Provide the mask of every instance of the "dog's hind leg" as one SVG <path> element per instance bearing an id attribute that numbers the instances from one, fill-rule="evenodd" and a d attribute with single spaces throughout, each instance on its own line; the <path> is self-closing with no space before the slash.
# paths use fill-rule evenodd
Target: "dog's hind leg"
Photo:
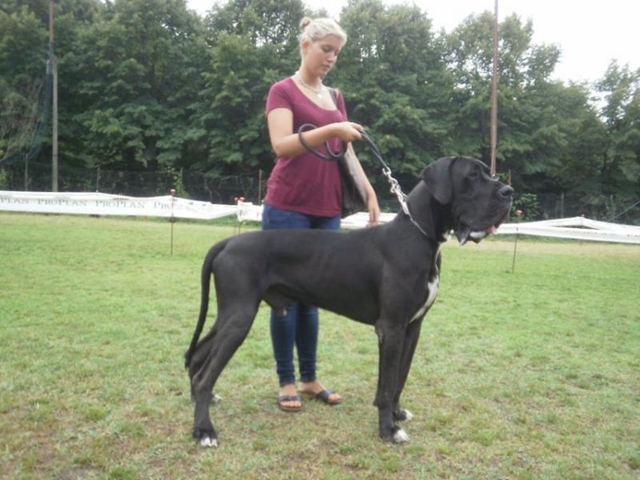
<path id="1" fill-rule="evenodd" d="M 214 447 L 218 445 L 217 434 L 211 421 L 209 408 L 213 395 L 213 389 L 220 374 L 234 354 L 247 337 L 257 312 L 257 303 L 253 305 L 237 305 L 233 313 L 221 311 L 215 324 L 211 331 L 198 343 L 189 367 L 189 374 L 191 378 L 191 387 L 193 398 L 195 402 L 194 415 L 193 438 L 203 447 Z"/>

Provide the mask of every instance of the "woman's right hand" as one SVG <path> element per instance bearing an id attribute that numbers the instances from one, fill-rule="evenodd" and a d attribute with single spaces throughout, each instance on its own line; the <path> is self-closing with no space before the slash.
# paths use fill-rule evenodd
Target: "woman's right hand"
<path id="1" fill-rule="evenodd" d="M 338 122 L 333 124 L 334 135 L 339 138 L 344 142 L 350 143 L 350 142 L 362 140 L 362 133 L 363 129 L 362 125 L 352 122 L 346 121 L 344 122 Z"/>
<path id="2" fill-rule="evenodd" d="M 269 133 L 272 147 L 277 157 L 294 157 L 303 154 L 307 151 L 298 138 L 298 132 L 293 132 L 293 115 L 290 109 L 278 108 L 271 111 L 267 117 Z M 361 133 L 364 129 L 360 124 L 347 121 L 329 124 L 313 130 L 309 130 L 304 133 L 305 139 L 309 145 L 316 147 L 333 138 L 339 138 L 342 142 L 349 143 L 363 139 Z"/>

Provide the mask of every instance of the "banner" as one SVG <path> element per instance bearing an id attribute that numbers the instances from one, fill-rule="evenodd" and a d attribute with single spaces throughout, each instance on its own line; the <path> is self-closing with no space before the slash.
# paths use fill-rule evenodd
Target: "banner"
<path id="1" fill-rule="evenodd" d="M 0 191 L 0 211 L 66 214 L 139 216 L 209 220 L 237 214 L 238 207 L 234 205 L 217 205 L 206 202 L 184 199 L 172 196 L 165 196 L 141 198 L 98 193 L 17 192 L 13 191 Z"/>
<path id="2" fill-rule="evenodd" d="M 135 216 L 150 217 L 179 218 L 202 220 L 210 220 L 235 215 L 239 222 L 260 222 L 262 215 L 262 205 L 254 205 L 249 202 L 238 201 L 237 205 L 224 205 L 179 198 L 174 196 L 165 196 L 141 198 L 99 193 L 63 193 L 41 192 L 0 191 L 0 211 L 64 214 Z M 532 222 L 512 223 L 501 225 L 497 234 L 513 234 L 608 242 L 640 244 L 640 227 L 595 221 L 582 217 Z M 362 212 L 343 219 L 341 225 L 343 229 L 354 229 L 366 227 L 369 214 Z M 392 221 L 396 217 L 396 213 L 381 213 L 380 224 Z"/>
<path id="3" fill-rule="evenodd" d="M 584 217 L 573 217 L 541 221 L 503 224 L 499 227 L 498 234 L 517 234 L 589 241 L 640 244 L 640 227 L 592 220 Z"/>

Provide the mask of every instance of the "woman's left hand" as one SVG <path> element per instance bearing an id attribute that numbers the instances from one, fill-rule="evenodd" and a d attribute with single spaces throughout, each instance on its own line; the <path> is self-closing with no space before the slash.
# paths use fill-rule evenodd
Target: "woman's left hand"
<path id="1" fill-rule="evenodd" d="M 367 206 L 369 214 L 369 220 L 367 226 L 376 226 L 379 224 L 380 216 L 380 209 L 375 192 L 374 192 L 372 188 L 372 192 L 367 192 Z"/>

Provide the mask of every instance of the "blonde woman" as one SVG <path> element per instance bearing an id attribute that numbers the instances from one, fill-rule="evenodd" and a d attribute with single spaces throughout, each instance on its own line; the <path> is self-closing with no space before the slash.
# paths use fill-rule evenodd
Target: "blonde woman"
<path id="1" fill-rule="evenodd" d="M 340 175 L 337 163 L 323 160 L 308 151 L 298 138 L 298 129 L 305 124 L 313 124 L 318 128 L 304 132 L 305 142 L 326 154 L 324 144 L 328 142 L 333 151 L 339 151 L 344 141 L 351 149 L 350 142 L 361 139 L 361 125 L 348 121 L 344 99 L 338 91 L 337 105 L 323 80 L 334 66 L 348 36 L 335 21 L 326 18 L 312 19 L 305 17 L 300 22 L 300 43 L 301 65 L 295 74 L 276 83 L 270 89 L 266 106 L 266 112 L 270 141 L 278 160 L 268 180 L 262 223 L 263 229 L 340 229 L 342 194 Z M 331 406 L 343 401 L 340 395 L 325 388 L 316 376 L 316 360 L 319 320 L 317 307 L 291 303 L 285 313 L 271 311 L 271 333 L 280 386 L 278 405 L 284 411 L 296 412 L 302 410 L 302 400 L 299 394 L 309 395 Z M 360 173 L 366 191 L 370 225 L 378 224 L 380 211 L 376 195 L 360 166 Z M 294 345 L 297 351 L 301 386 L 297 385 L 294 364 Z"/>

